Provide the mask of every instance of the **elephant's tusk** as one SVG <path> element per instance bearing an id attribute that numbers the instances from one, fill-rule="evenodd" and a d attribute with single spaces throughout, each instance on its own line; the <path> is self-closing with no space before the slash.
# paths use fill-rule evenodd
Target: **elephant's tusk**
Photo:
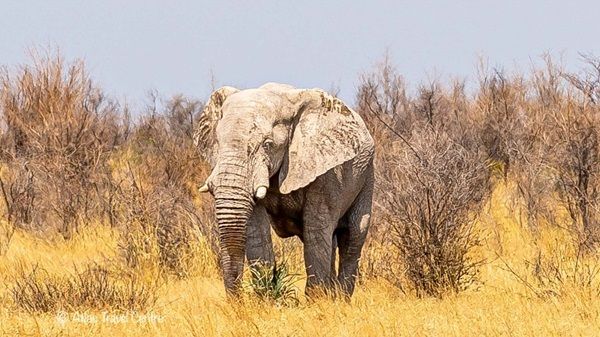
<path id="1" fill-rule="evenodd" d="M 268 189 L 264 186 L 259 186 L 257 189 L 255 194 L 256 198 L 261 199 L 262 199 L 266 196 L 267 190 Z"/>
<path id="2" fill-rule="evenodd" d="M 209 190 L 209 189 L 206 183 L 204 184 L 199 188 L 199 192 L 202 193 L 208 192 Z"/>

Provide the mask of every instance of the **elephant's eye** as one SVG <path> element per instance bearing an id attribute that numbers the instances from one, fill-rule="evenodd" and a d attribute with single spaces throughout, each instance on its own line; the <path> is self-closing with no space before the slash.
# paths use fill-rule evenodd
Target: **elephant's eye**
<path id="1" fill-rule="evenodd" d="M 273 140 L 271 139 L 265 139 L 263 143 L 263 148 L 268 151 L 271 150 L 271 149 L 273 145 Z"/>

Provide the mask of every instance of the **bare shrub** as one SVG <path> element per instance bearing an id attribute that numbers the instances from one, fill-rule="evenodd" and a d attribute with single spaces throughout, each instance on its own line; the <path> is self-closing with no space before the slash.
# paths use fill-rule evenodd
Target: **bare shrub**
<path id="1" fill-rule="evenodd" d="M 580 91 L 591 104 L 596 105 L 600 102 L 600 58 L 590 54 L 581 54 L 583 61 L 586 66 L 580 74 L 571 74 L 565 73 L 561 74 L 570 82 L 570 84 Z"/>
<path id="2" fill-rule="evenodd" d="M 13 75 L 7 71 L 0 73 L 0 109 L 3 118 L 2 155 L 3 161 L 11 166 L 15 177 L 34 175 L 33 185 L 26 188 L 27 192 L 34 190 L 36 196 L 20 193 L 21 197 L 28 199 L 26 214 L 15 209 L 15 203 L 11 204 L 7 211 L 12 212 L 11 216 L 25 217 L 16 221 L 40 229 L 52 224 L 56 225 L 65 238 L 69 238 L 81 224 L 89 222 L 98 214 L 96 192 L 101 186 L 100 177 L 106 169 L 107 158 L 114 147 L 122 141 L 121 126 L 117 117 L 119 106 L 105 96 L 101 90 L 93 84 L 80 60 L 66 65 L 60 56 L 49 53 L 45 55 L 33 54 L 33 65 L 22 66 Z M 27 165 L 11 165 L 13 161 L 25 161 Z M 17 192 L 10 182 L 6 188 Z M 20 168 L 26 171 L 19 173 Z"/>
<path id="3" fill-rule="evenodd" d="M 382 62 L 377 65 L 375 71 L 361 76 L 361 83 L 358 90 L 357 97 L 357 109 L 365 121 L 371 133 L 378 139 L 382 139 L 382 136 L 388 135 L 390 131 L 383 124 L 378 122 L 378 119 L 382 119 L 396 130 L 400 132 L 410 131 L 412 116 L 410 106 L 410 100 L 406 91 L 406 86 L 403 77 L 399 74 L 391 63 L 387 53 Z"/>
<path id="4" fill-rule="evenodd" d="M 8 222 L 20 227 L 25 227 L 32 223 L 36 194 L 35 189 L 33 172 L 29 168 L 27 163 L 22 161 L 13 161 L 6 169 L 6 176 L 0 178 L 0 189 L 5 208 L 5 215 Z"/>
<path id="5" fill-rule="evenodd" d="M 70 238 L 81 225 L 89 223 L 106 223 L 123 230 L 125 259 L 132 266 L 139 266 L 141 257 L 154 256 L 157 265 L 180 276 L 184 276 L 190 268 L 193 247 L 199 237 L 204 236 L 206 242 L 216 245 L 212 235 L 213 228 L 206 204 L 197 207 L 194 200 L 197 196 L 196 187 L 206 171 L 206 164 L 201 161 L 192 141 L 192 131 L 202 107 L 200 102 L 176 96 L 159 107 L 157 94 L 153 96 L 151 105 L 136 124 L 130 123 L 129 112 L 107 97 L 90 79 L 81 61 L 67 64 L 57 55 L 49 54 L 45 56 L 34 55 L 33 64 L 19 68 L 14 74 L 4 71 L 0 79 L 1 97 L 0 108 L 3 119 L 1 160 L 6 173 L 2 175 L 0 182 L 7 220 L 20 227 L 39 230 L 56 229 L 66 238 Z"/>
<path id="6" fill-rule="evenodd" d="M 503 71 L 495 69 L 489 70 L 484 64 L 480 68 L 479 89 L 476 95 L 473 113 L 477 124 L 481 124 L 481 139 L 490 160 L 492 171 L 496 172 L 508 182 L 515 183 L 515 197 L 512 201 L 512 210 L 518 215 L 514 216 L 521 224 L 525 224 L 536 233 L 542 220 L 548 223 L 556 223 L 555 190 L 557 177 L 552 163 L 556 157 L 557 130 L 555 116 L 567 108 L 569 99 L 565 94 L 565 87 L 561 76 L 563 69 L 548 56 L 544 56 L 545 67 L 533 69 L 529 77 L 518 74 L 508 75 Z"/>
<path id="7" fill-rule="evenodd" d="M 200 103 L 178 96 L 166 102 L 163 111 L 159 112 L 158 98 L 153 96 L 149 114 L 141 119 L 132 132 L 127 154 L 127 169 L 123 181 L 124 186 L 121 202 L 123 233 L 122 252 L 129 266 L 137 268 L 151 263 L 182 278 L 193 269 L 196 262 L 212 265 L 214 261 L 195 261 L 200 241 L 207 242 L 215 252 L 217 247 L 214 223 L 210 214 L 210 208 L 203 204 L 198 207 L 194 202 L 194 198 L 197 194 L 196 189 L 203 176 L 207 174 L 207 166 L 200 158 L 193 144 L 192 133 L 194 124 L 202 107 Z"/>
<path id="8" fill-rule="evenodd" d="M 526 220 L 527 225 L 535 234 L 538 230 L 541 219 L 554 225 L 555 221 L 555 210 L 553 205 L 556 201 L 553 194 L 556 186 L 556 175 L 552 167 L 551 163 L 555 155 L 555 125 L 553 116 L 559 111 L 563 109 L 564 100 L 564 88 L 561 82 L 561 75 L 562 69 L 554 63 L 550 57 L 545 57 L 545 67 L 541 69 L 534 69 L 528 84 L 531 88 L 528 100 L 522 100 L 518 103 L 521 107 L 514 121 L 509 152 L 513 169 L 511 177 L 516 183 L 520 206 L 513 211 L 519 212 L 518 221 Z"/>
<path id="9" fill-rule="evenodd" d="M 432 127 L 443 121 L 443 117 L 447 117 L 448 113 L 447 111 L 440 111 L 444 108 L 448 108 L 448 104 L 444 104 L 445 97 L 440 87 L 440 84 L 436 81 L 430 81 L 427 85 L 423 84 L 418 87 L 417 97 L 413 104 L 413 109 L 418 118 L 425 121 L 426 124 Z"/>
<path id="10" fill-rule="evenodd" d="M 186 200 L 173 195 L 168 195 L 169 191 L 144 191 L 133 177 L 132 185 L 123 200 L 124 214 L 124 225 L 122 239 L 120 246 L 122 254 L 128 266 L 132 268 L 144 270 L 163 270 L 171 272 L 180 277 L 186 276 L 191 267 L 193 261 L 194 245 L 198 245 L 198 239 L 193 230 L 194 219 L 188 216 L 194 216 L 193 206 L 184 204 Z"/>
<path id="11" fill-rule="evenodd" d="M 482 66 L 479 82 L 479 90 L 476 97 L 475 106 L 481 116 L 483 144 L 487 151 L 488 158 L 493 161 L 493 166 L 505 179 L 510 171 L 513 143 L 518 137 L 518 132 L 520 117 L 525 113 L 522 109 L 526 93 L 526 85 L 524 79 L 518 75 L 509 77 L 501 70 L 488 71 Z"/>
<path id="12" fill-rule="evenodd" d="M 599 120 L 597 111 L 582 108 L 574 111 L 566 111 L 562 113 L 557 121 L 557 128 L 559 141 L 556 146 L 557 154 L 553 161 L 553 165 L 558 174 L 558 186 L 559 196 L 566 206 L 573 223 L 573 227 L 579 233 L 581 245 L 590 248 L 594 247 L 600 238 L 600 195 L 599 191 L 600 183 L 600 177 Z"/>
<path id="13" fill-rule="evenodd" d="M 150 309 L 157 300 L 160 284 L 155 280 L 148 282 L 133 274 L 112 271 L 105 267 L 97 265 L 88 265 L 82 270 L 76 270 L 73 275 L 61 276 L 51 275 L 43 269 L 36 267 L 29 271 L 21 269 L 11 290 L 14 302 L 23 309 L 29 312 L 55 312 L 59 310 L 100 309 L 123 310 L 121 311 L 134 310 L 138 311 Z"/>
<path id="14" fill-rule="evenodd" d="M 473 226 L 478 209 L 486 195 L 488 182 L 487 168 L 479 156 L 468 151 L 453 141 L 442 131 L 426 129 L 415 133 L 411 139 L 412 149 L 403 148 L 399 154 L 390 159 L 391 168 L 380 179 L 383 189 L 389 191 L 386 200 L 388 204 L 389 222 L 397 234 L 393 241 L 401 252 L 406 269 L 406 275 L 419 295 L 440 296 L 449 291 L 457 292 L 466 289 L 475 279 L 480 262 L 471 255 L 472 249 L 480 244 Z"/>
<path id="15" fill-rule="evenodd" d="M 541 220 L 545 220 L 549 224 L 555 224 L 555 210 L 553 206 L 555 200 L 552 195 L 555 184 L 554 175 L 552 174 L 547 162 L 547 154 L 543 153 L 530 153 L 523 158 L 527 161 L 521 162 L 515 164 L 516 170 L 515 175 L 515 179 L 518 196 L 519 207 L 512 210 L 519 213 L 517 217 L 522 227 L 524 225 L 521 221 L 525 220 L 528 227 L 533 232 L 537 234 Z"/>
<path id="16" fill-rule="evenodd" d="M 597 80 L 600 76 L 599 60 L 587 58 L 588 68 L 582 75 L 565 74 L 565 76 L 573 87 L 577 88 L 577 92 L 570 92 L 565 96 L 563 109 L 558 110 L 554 116 L 554 156 L 550 158 L 551 164 L 557 175 L 557 188 L 560 199 L 567 208 L 572 221 L 572 228 L 578 233 L 579 243 L 589 251 L 596 247 L 600 241 L 600 106 L 595 102 L 598 88 Z"/>
<path id="17" fill-rule="evenodd" d="M 409 99 L 404 88 L 404 84 L 387 59 L 373 74 L 363 76 L 358 93 L 358 110 L 364 118 L 376 140 L 376 191 L 374 199 L 374 224 L 378 225 L 371 233 L 368 247 L 379 247 L 380 252 L 371 257 L 368 251 L 363 259 L 364 273 L 370 277 L 382 277 L 403 290 L 413 288 L 418 296 L 442 296 L 448 292 L 464 290 L 475 280 L 480 261 L 472 256 L 472 250 L 480 243 L 472 225 L 488 189 L 488 169 L 481 148 L 481 128 L 472 112 L 461 81 L 455 81 L 447 92 L 436 80 L 420 86 L 415 99 Z M 396 235 L 385 235 L 391 231 Z M 396 265 L 393 271 L 390 264 Z"/>

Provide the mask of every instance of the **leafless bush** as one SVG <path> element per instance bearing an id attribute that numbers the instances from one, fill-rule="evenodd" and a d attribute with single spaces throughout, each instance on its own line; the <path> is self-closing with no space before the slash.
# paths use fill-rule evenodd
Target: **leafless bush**
<path id="1" fill-rule="evenodd" d="M 549 223 L 555 223 L 554 199 L 553 195 L 556 184 L 556 176 L 551 163 L 556 154 L 555 141 L 554 115 L 563 108 L 564 100 L 564 90 L 560 76 L 562 69 L 554 63 L 550 57 L 545 57 L 545 67 L 534 70 L 528 83 L 531 88 L 526 94 L 529 99 L 518 101 L 520 113 L 514 118 L 511 139 L 509 143 L 509 154 L 513 169 L 511 177 L 516 183 L 520 206 L 514 210 L 520 213 L 517 219 L 526 221 L 529 228 L 537 233 L 541 219 Z M 526 90 L 516 88 L 511 91 L 521 91 Z"/>
<path id="2" fill-rule="evenodd" d="M 553 161 L 553 166 L 558 176 L 558 190 L 560 198 L 565 204 L 572 220 L 574 229 L 579 233 L 581 245 L 592 249 L 600 239 L 600 158 L 599 135 L 600 115 L 596 108 L 575 105 L 572 109 L 561 112 L 557 117 L 556 125 L 557 137 L 556 156 Z"/>
<path id="3" fill-rule="evenodd" d="M 513 144 L 518 138 L 518 134 L 520 119 L 525 113 L 522 109 L 526 93 L 526 84 L 521 76 L 508 77 L 503 71 L 495 69 L 490 72 L 482 68 L 479 82 L 479 86 L 475 106 L 481 116 L 483 144 L 487 150 L 487 154 L 497 172 L 506 178 L 510 170 L 512 154 Z"/>
<path id="4" fill-rule="evenodd" d="M 195 214 L 193 205 L 189 205 L 185 199 L 180 196 L 169 194 L 174 191 L 156 190 L 146 192 L 133 176 L 130 188 L 123 196 L 124 219 L 123 238 L 120 245 L 123 256 L 128 266 L 137 269 L 157 269 L 169 271 L 181 277 L 186 276 L 191 267 L 195 245 L 199 244 L 193 225 L 198 223 L 198 219 L 194 219 Z"/>
<path id="5" fill-rule="evenodd" d="M 137 265 L 155 249 L 155 261 L 160 267 L 182 276 L 187 273 L 196 242 L 199 237 L 217 247 L 212 235 L 215 227 L 209 214 L 210 203 L 203 202 L 198 208 L 196 187 L 206 173 L 206 165 L 200 158 L 193 144 L 192 133 L 202 106 L 200 102 L 179 96 L 166 101 L 160 106 L 158 96 L 154 94 L 150 105 L 137 123 L 131 123 L 128 110 L 106 96 L 89 78 L 81 61 L 67 64 L 57 55 L 50 53 L 44 56 L 34 55 L 33 65 L 23 66 L 12 72 L 4 69 L 0 77 L 0 110 L 3 119 L 0 155 L 3 170 L 0 181 L 6 220 L 22 228 L 46 230 L 53 227 L 69 239 L 83 223 L 106 223 L 123 231 L 123 249 L 127 262 L 132 266 Z"/>
<path id="6" fill-rule="evenodd" d="M 94 194 L 100 186 L 99 179 L 105 171 L 109 153 L 123 140 L 118 115 L 119 106 L 104 95 L 100 89 L 93 84 L 80 61 L 67 64 L 57 55 L 49 54 L 45 56 L 33 55 L 33 65 L 21 66 L 14 74 L 4 71 L 0 76 L 0 109 L 3 118 L 2 159 L 14 172 L 14 177 L 32 176 L 36 179 L 26 178 L 28 186 L 17 187 L 20 183 L 16 181 L 5 186 L 8 199 L 10 193 L 22 190 L 19 195 L 29 202 L 18 211 L 12 201 L 8 211 L 18 222 L 42 229 L 49 224 L 56 224 L 61 233 L 68 239 L 81 223 L 90 222 L 99 212 Z M 12 165 L 14 161 L 28 163 L 25 165 Z M 35 195 L 25 194 L 33 190 Z M 20 168 L 26 171 L 19 173 Z"/>
<path id="7" fill-rule="evenodd" d="M 411 127 L 411 120 L 412 116 L 410 106 L 410 101 L 406 91 L 405 83 L 403 77 L 399 75 L 391 63 L 388 54 L 383 61 L 377 65 L 376 71 L 361 76 L 361 84 L 359 87 L 357 95 L 357 109 L 367 124 L 371 132 L 377 139 L 381 139 L 390 132 L 383 124 L 378 122 L 377 119 L 382 119 L 394 128 L 400 132 L 410 131 Z"/>
<path id="8" fill-rule="evenodd" d="M 193 144 L 192 137 L 192 130 L 202 106 L 197 102 L 176 97 L 166 102 L 163 112 L 159 112 L 157 100 L 155 96 L 149 112 L 134 128 L 129 145 L 130 157 L 127 161 L 127 169 L 124 180 L 125 188 L 121 200 L 123 215 L 123 241 L 121 248 L 128 265 L 135 267 L 145 264 L 158 263 L 159 267 L 181 276 L 186 276 L 193 266 L 196 250 L 201 239 L 209 243 L 213 249 L 217 248 L 214 224 L 206 205 L 197 206 L 194 202 L 197 187 L 207 170 L 206 164 L 202 162 Z M 212 264 L 212 260 L 199 262 Z"/>
<path id="9" fill-rule="evenodd" d="M 460 291 L 469 286 L 475 279 L 480 262 L 471 256 L 472 249 L 480 244 L 473 226 L 477 211 L 488 190 L 488 170 L 478 154 L 471 153 L 453 141 L 442 130 L 426 129 L 415 133 L 411 139 L 411 148 L 404 148 L 397 154 L 393 154 L 387 172 L 379 177 L 382 189 L 386 190 L 388 194 L 386 199 L 389 221 L 396 234 L 394 242 L 401 252 L 406 268 L 406 275 L 419 295 L 441 296 L 448 291 Z"/>
<path id="10" fill-rule="evenodd" d="M 481 124 L 481 142 L 486 149 L 493 171 L 498 173 L 506 180 L 516 183 L 516 197 L 513 201 L 513 211 L 519 214 L 515 217 L 520 221 L 525 220 L 530 229 L 537 231 L 541 219 L 549 223 L 555 223 L 556 213 L 554 194 L 557 178 L 552 163 L 557 157 L 556 146 L 557 141 L 556 120 L 555 116 L 565 109 L 569 99 L 565 94 L 565 88 L 561 75 L 564 70 L 548 56 L 544 56 L 545 66 L 541 68 L 534 68 L 529 77 L 518 74 L 509 75 L 497 69 L 489 70 L 483 65 L 480 70 L 479 89 L 476 95 L 473 113 L 477 124 Z"/>
<path id="11" fill-rule="evenodd" d="M 447 107 L 447 105 L 443 105 L 442 102 L 445 98 L 441 91 L 439 83 L 436 81 L 432 81 L 425 85 L 420 85 L 418 89 L 417 98 L 414 103 L 414 111 L 421 119 L 425 120 L 425 123 L 431 127 L 435 125 L 440 116 L 447 116 L 447 112 L 439 111 L 441 106 Z"/>
<path id="12" fill-rule="evenodd" d="M 419 296 L 441 296 L 447 292 L 463 290 L 474 281 L 480 262 L 469 254 L 480 243 L 473 227 L 474 218 L 488 190 L 488 170 L 481 147 L 481 125 L 471 110 L 462 81 L 455 81 L 447 91 L 436 80 L 420 86 L 415 99 L 408 98 L 401 78 L 387 60 L 377 69 L 375 74 L 363 76 L 358 95 L 358 110 L 365 119 L 376 141 L 376 185 L 374 219 L 377 228 L 372 231 L 369 246 L 386 247 L 372 257 L 367 253 L 363 259 L 363 273 L 370 277 L 382 277 L 402 289 L 413 288 Z M 393 272 L 385 261 L 392 261 L 396 268 Z M 382 235 L 391 231 L 396 235 Z"/>
<path id="13" fill-rule="evenodd" d="M 512 210 L 520 213 L 516 218 L 520 221 L 526 220 L 526 226 L 535 233 L 538 231 L 540 222 L 542 219 L 551 224 L 555 224 L 554 200 L 552 196 L 555 180 L 547 162 L 545 153 L 530 153 L 524 158 L 527 162 L 519 162 L 514 165 L 516 171 L 514 175 L 519 199 L 517 203 L 520 206 Z"/>
<path id="14" fill-rule="evenodd" d="M 36 195 L 34 181 L 34 177 L 26 162 L 14 161 L 11 165 L 7 167 L 7 175 L 4 177 L 0 177 L 0 189 L 5 208 L 5 215 L 8 222 L 21 227 L 25 227 L 32 222 Z"/>
<path id="15" fill-rule="evenodd" d="M 596 246 L 600 237 L 599 207 L 600 203 L 600 157 L 599 134 L 600 110 L 595 101 L 597 88 L 596 79 L 600 77 L 597 66 L 599 62 L 587 55 L 584 59 L 588 66 L 581 75 L 569 74 L 546 57 L 546 69 L 534 71 L 531 82 L 534 89 L 534 94 L 527 105 L 528 111 L 522 127 L 522 134 L 514 148 L 520 163 L 520 175 L 516 176 L 520 192 L 526 202 L 530 222 L 534 223 L 541 210 L 548 214 L 547 200 L 553 196 L 557 196 L 560 205 L 566 208 L 572 222 L 565 225 L 576 233 L 580 245 L 588 252 Z"/>
<path id="16" fill-rule="evenodd" d="M 591 104 L 596 105 L 600 102 L 600 58 L 590 54 L 581 54 L 583 61 L 586 66 L 581 74 L 562 74 L 570 83 L 573 86 L 580 91 Z"/>
<path id="17" fill-rule="evenodd" d="M 361 256 L 359 282 L 368 279 L 375 279 L 384 280 L 404 292 L 407 285 L 404 276 L 407 270 L 402 260 L 401 254 L 396 246 L 389 240 L 384 241 L 378 238 L 368 240 L 363 249 L 363 253 Z"/>

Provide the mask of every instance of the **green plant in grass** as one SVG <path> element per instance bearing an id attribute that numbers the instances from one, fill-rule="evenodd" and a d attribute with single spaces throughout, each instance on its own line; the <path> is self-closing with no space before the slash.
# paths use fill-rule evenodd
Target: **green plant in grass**
<path id="1" fill-rule="evenodd" d="M 299 304 L 297 290 L 295 284 L 299 279 L 299 274 L 291 273 L 286 263 L 276 264 L 272 266 L 258 262 L 251 265 L 249 269 L 251 277 L 247 284 L 247 288 L 260 298 L 265 300 L 272 301 L 279 305 L 291 306 Z"/>

